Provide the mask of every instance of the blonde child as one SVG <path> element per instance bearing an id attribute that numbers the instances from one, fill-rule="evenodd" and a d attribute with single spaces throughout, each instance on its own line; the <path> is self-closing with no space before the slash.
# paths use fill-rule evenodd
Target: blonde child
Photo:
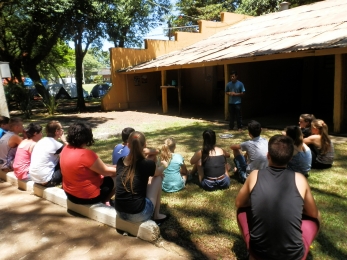
<path id="1" fill-rule="evenodd" d="M 168 138 L 162 147 L 161 152 L 161 157 L 160 161 L 167 161 L 168 165 L 164 172 L 164 178 L 162 184 L 162 189 L 166 192 L 176 192 L 184 188 L 187 178 L 188 174 L 189 174 L 185 164 L 183 158 L 180 154 L 174 153 L 176 146 L 176 141 L 172 138 Z"/>

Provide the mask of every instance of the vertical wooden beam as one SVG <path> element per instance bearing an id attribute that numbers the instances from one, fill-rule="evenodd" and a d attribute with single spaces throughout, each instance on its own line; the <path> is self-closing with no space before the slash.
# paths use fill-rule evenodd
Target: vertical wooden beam
<path id="1" fill-rule="evenodd" d="M 179 89 L 177 89 L 178 91 L 178 96 L 179 110 L 179 114 L 180 116 L 182 111 L 181 108 L 182 103 L 181 100 L 181 69 L 178 69 L 178 80 L 177 84 L 179 85 L 175 86 Z"/>
<path id="2" fill-rule="evenodd" d="M 224 72 L 225 86 L 225 88 L 227 84 L 230 80 L 228 79 L 230 78 L 229 73 L 229 68 L 227 64 L 225 64 L 224 67 Z M 225 120 L 227 120 L 229 112 L 228 109 L 229 98 L 225 93 L 225 99 L 224 110 Z"/>
<path id="3" fill-rule="evenodd" d="M 167 96 L 167 88 L 162 88 L 162 104 L 163 112 L 164 114 L 168 113 L 168 109 Z M 167 71 L 163 70 L 161 72 L 161 86 L 165 86 L 166 82 L 166 72 Z"/>
<path id="4" fill-rule="evenodd" d="M 343 118 L 344 102 L 343 104 L 344 99 L 343 86 L 343 71 L 346 69 L 344 65 L 343 58 L 342 54 L 336 54 L 335 57 L 335 66 L 334 87 L 334 107 L 333 116 L 334 132 L 339 133 L 341 130 L 341 126 Z"/>

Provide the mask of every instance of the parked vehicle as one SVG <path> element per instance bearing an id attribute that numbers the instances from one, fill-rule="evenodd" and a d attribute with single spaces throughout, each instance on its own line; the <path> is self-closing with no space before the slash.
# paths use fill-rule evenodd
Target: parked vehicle
<path id="1" fill-rule="evenodd" d="M 102 83 L 104 84 L 98 84 L 94 86 L 90 93 L 90 97 L 91 96 L 95 98 L 103 97 L 106 94 L 110 87 L 110 85 L 106 83 Z"/>

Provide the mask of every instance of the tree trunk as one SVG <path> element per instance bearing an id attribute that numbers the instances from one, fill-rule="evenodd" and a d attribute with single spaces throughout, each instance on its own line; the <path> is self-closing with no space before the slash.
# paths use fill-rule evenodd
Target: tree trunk
<path id="1" fill-rule="evenodd" d="M 84 55 L 82 48 L 82 40 L 75 40 L 75 56 L 76 74 L 76 78 L 77 94 L 78 98 L 77 103 L 77 110 L 80 111 L 84 111 L 86 108 L 83 93 L 83 88 L 82 84 L 83 79 L 82 70 L 82 66 Z"/>

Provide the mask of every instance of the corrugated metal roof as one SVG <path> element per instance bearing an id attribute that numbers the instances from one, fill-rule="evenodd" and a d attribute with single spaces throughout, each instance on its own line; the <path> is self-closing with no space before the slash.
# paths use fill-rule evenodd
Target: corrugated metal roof
<path id="1" fill-rule="evenodd" d="M 245 57 L 249 57 L 292 52 L 314 49 L 322 49 L 347 47 L 347 0 L 328 0 L 291 9 L 284 11 L 247 19 L 228 28 L 210 37 L 181 50 L 172 52 L 161 56 L 155 59 L 127 69 L 124 71 L 132 71 L 178 65 L 217 61 Z"/>

